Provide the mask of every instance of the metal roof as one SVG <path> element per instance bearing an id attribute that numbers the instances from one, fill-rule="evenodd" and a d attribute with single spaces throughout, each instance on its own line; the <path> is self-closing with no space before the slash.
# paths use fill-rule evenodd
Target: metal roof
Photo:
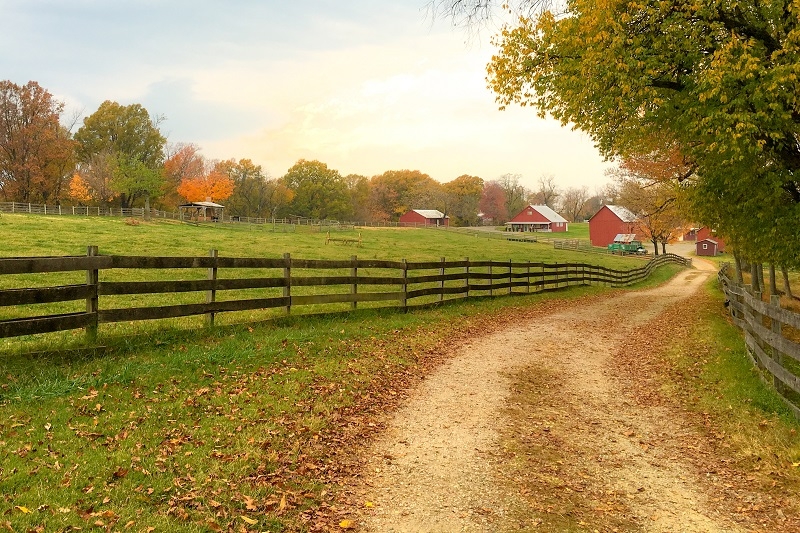
<path id="1" fill-rule="evenodd" d="M 614 214 L 624 222 L 628 222 L 629 223 L 637 221 L 637 216 L 625 207 L 613 205 L 606 205 L 605 207 L 609 208 Z"/>
<path id="2" fill-rule="evenodd" d="M 615 244 L 616 243 L 629 243 L 635 240 L 637 240 L 636 238 L 636 234 L 617 234 L 614 239 Z"/>
<path id="3" fill-rule="evenodd" d="M 213 202 L 207 201 L 201 201 L 199 202 L 192 202 L 185 204 L 180 205 L 179 207 L 205 207 L 220 208 L 224 208 L 224 206 Z"/>
<path id="4" fill-rule="evenodd" d="M 437 210 L 423 210 L 413 209 L 412 211 L 417 213 L 421 215 L 427 219 L 441 219 L 446 218 L 444 214 Z"/>
<path id="5" fill-rule="evenodd" d="M 528 208 L 534 209 L 551 222 L 560 222 L 565 223 L 568 221 L 557 213 L 547 205 L 529 205 Z"/>

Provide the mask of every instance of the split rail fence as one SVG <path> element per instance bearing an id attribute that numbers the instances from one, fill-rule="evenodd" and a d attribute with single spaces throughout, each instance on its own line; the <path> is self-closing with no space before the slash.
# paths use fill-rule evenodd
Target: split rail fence
<path id="1" fill-rule="evenodd" d="M 99 255 L 97 247 L 89 246 L 85 256 L 2 258 L 0 263 L 0 308 L 8 318 L 0 321 L 0 338 L 55 332 L 84 328 L 90 338 L 96 337 L 99 324 L 205 315 L 211 325 L 217 313 L 284 308 L 287 313 L 299 306 L 327 304 L 344 304 L 353 309 L 363 302 L 377 302 L 379 306 L 394 306 L 404 310 L 414 306 L 432 305 L 447 299 L 529 293 L 589 284 L 627 285 L 646 279 L 654 268 L 666 263 L 691 264 L 691 260 L 670 254 L 659 256 L 640 268 L 624 271 L 582 263 L 554 263 L 470 260 L 413 262 L 364 259 L 330 260 L 296 259 L 287 254 L 280 258 L 249 258 L 221 257 L 212 249 L 208 257 L 162 257 Z M 31 274 L 70 273 L 75 280 L 85 270 L 85 283 L 45 286 L 42 277 Z M 80 311 L 42 315 L 40 304 L 51 304 L 69 302 Z M 190 294 L 192 304 L 168 302 L 177 293 Z M 159 280 L 129 281 L 144 277 L 147 270 L 158 270 Z M 193 279 L 163 280 L 165 269 L 168 275 Z M 39 286 L 16 287 L 11 281 L 22 282 Z"/>
<path id="2" fill-rule="evenodd" d="M 719 279 L 726 296 L 733 321 L 743 331 L 748 352 L 752 362 L 760 369 L 762 377 L 771 384 L 796 416 L 800 420 L 800 344 L 786 337 L 786 333 L 791 330 L 800 335 L 800 315 L 780 307 L 779 296 L 773 295 L 769 304 L 763 301 L 761 292 L 753 292 L 749 286 L 741 284 L 729 277 L 729 268 L 726 264 L 719 272 Z"/>

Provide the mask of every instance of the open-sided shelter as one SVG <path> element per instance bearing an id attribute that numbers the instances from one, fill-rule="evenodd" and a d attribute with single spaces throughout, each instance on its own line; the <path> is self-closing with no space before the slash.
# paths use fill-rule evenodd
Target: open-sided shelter
<path id="1" fill-rule="evenodd" d="M 191 202 L 179 206 L 181 220 L 208 221 L 216 222 L 222 219 L 224 206 L 210 201 L 202 201 L 200 202 Z"/>

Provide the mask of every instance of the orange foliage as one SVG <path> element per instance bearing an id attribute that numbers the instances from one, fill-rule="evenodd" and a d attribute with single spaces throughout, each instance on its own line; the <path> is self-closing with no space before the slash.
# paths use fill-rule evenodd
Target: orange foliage
<path id="1" fill-rule="evenodd" d="M 69 198 L 70 198 L 81 203 L 87 203 L 92 201 L 94 196 L 87 181 L 82 178 L 79 174 L 74 174 L 69 184 Z"/>
<path id="2" fill-rule="evenodd" d="M 183 178 L 176 191 L 189 202 L 205 201 L 210 198 L 213 201 L 221 201 L 227 199 L 232 195 L 234 188 L 234 183 L 232 179 L 225 174 L 216 169 L 207 174 L 197 177 Z"/>

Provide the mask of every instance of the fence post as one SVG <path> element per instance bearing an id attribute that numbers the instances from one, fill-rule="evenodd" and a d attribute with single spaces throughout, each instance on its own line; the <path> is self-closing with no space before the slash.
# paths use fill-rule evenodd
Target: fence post
<path id="1" fill-rule="evenodd" d="M 489 261 L 488 274 L 489 272 L 489 295 L 492 296 L 494 295 L 494 289 L 493 268 L 492 261 Z"/>
<path id="2" fill-rule="evenodd" d="M 285 265 L 284 270 L 284 274 L 285 284 L 283 292 L 283 296 L 288 299 L 286 307 L 286 313 L 289 314 L 291 313 L 291 257 L 290 253 L 285 253 L 284 256 Z"/>
<path id="3" fill-rule="evenodd" d="M 464 260 L 466 262 L 465 271 L 465 278 L 464 282 L 465 292 L 465 297 L 469 299 L 469 280 L 470 270 L 469 261 L 469 257 L 465 257 Z"/>
<path id="4" fill-rule="evenodd" d="M 445 282 L 444 278 L 445 274 L 445 261 L 446 261 L 445 257 L 442 257 L 441 260 L 442 266 L 440 269 L 440 274 L 442 278 L 440 282 L 440 286 L 441 292 L 439 296 L 439 300 L 441 303 L 444 299 L 444 294 Z"/>
<path id="5" fill-rule="evenodd" d="M 209 250 L 209 255 L 213 260 L 213 266 L 208 269 L 207 275 L 207 279 L 214 281 L 217 279 L 217 263 L 216 259 L 218 256 L 218 250 L 214 249 Z M 211 304 L 215 303 L 216 289 L 212 288 L 206 292 L 206 303 Z M 213 326 L 215 321 L 215 313 L 212 311 L 206 315 L 206 322 L 208 326 Z M 216 283 L 212 283 L 212 287 L 216 287 Z"/>
<path id="6" fill-rule="evenodd" d="M 526 287 L 526 293 L 528 294 L 532 291 L 530 290 L 531 284 L 530 276 L 531 272 L 531 265 L 530 267 L 531 262 L 529 259 L 527 262 L 526 278 L 527 282 Z"/>
<path id="7" fill-rule="evenodd" d="M 407 303 L 408 283 L 408 272 L 407 261 L 404 257 L 402 260 L 403 278 L 403 289 L 401 302 L 404 312 L 408 311 Z"/>
<path id="8" fill-rule="evenodd" d="M 358 284 L 357 280 L 358 272 L 358 264 L 357 255 L 352 255 L 351 258 L 352 265 L 351 272 L 351 277 L 355 278 L 351 287 L 351 294 L 356 295 L 358 292 Z M 352 309 L 356 310 L 357 306 L 357 302 L 358 301 L 354 300 L 351 305 Z"/>
<path id="9" fill-rule="evenodd" d="M 513 287 L 512 288 L 513 279 L 512 275 L 513 265 L 513 260 L 509 259 L 509 275 L 508 279 L 509 281 L 508 294 L 511 295 Z"/>
<path id="10" fill-rule="evenodd" d="M 784 366 L 783 353 L 773 346 L 771 349 L 772 354 L 772 358 L 778 365 L 782 367 Z M 782 323 L 777 319 L 771 318 L 771 328 L 772 332 L 782 337 Z M 785 393 L 785 388 L 782 381 L 778 377 L 773 374 L 773 384 L 778 393 L 783 396 Z M 780 295 L 771 295 L 771 305 L 780 310 Z"/>
<path id="11" fill-rule="evenodd" d="M 96 342 L 98 331 L 98 295 L 99 271 L 92 264 L 86 273 L 86 283 L 89 287 L 89 293 L 86 299 L 86 311 L 90 316 L 90 321 L 86 328 L 86 337 L 89 342 Z M 87 257 L 98 257 L 98 246 L 87 246 Z"/>

